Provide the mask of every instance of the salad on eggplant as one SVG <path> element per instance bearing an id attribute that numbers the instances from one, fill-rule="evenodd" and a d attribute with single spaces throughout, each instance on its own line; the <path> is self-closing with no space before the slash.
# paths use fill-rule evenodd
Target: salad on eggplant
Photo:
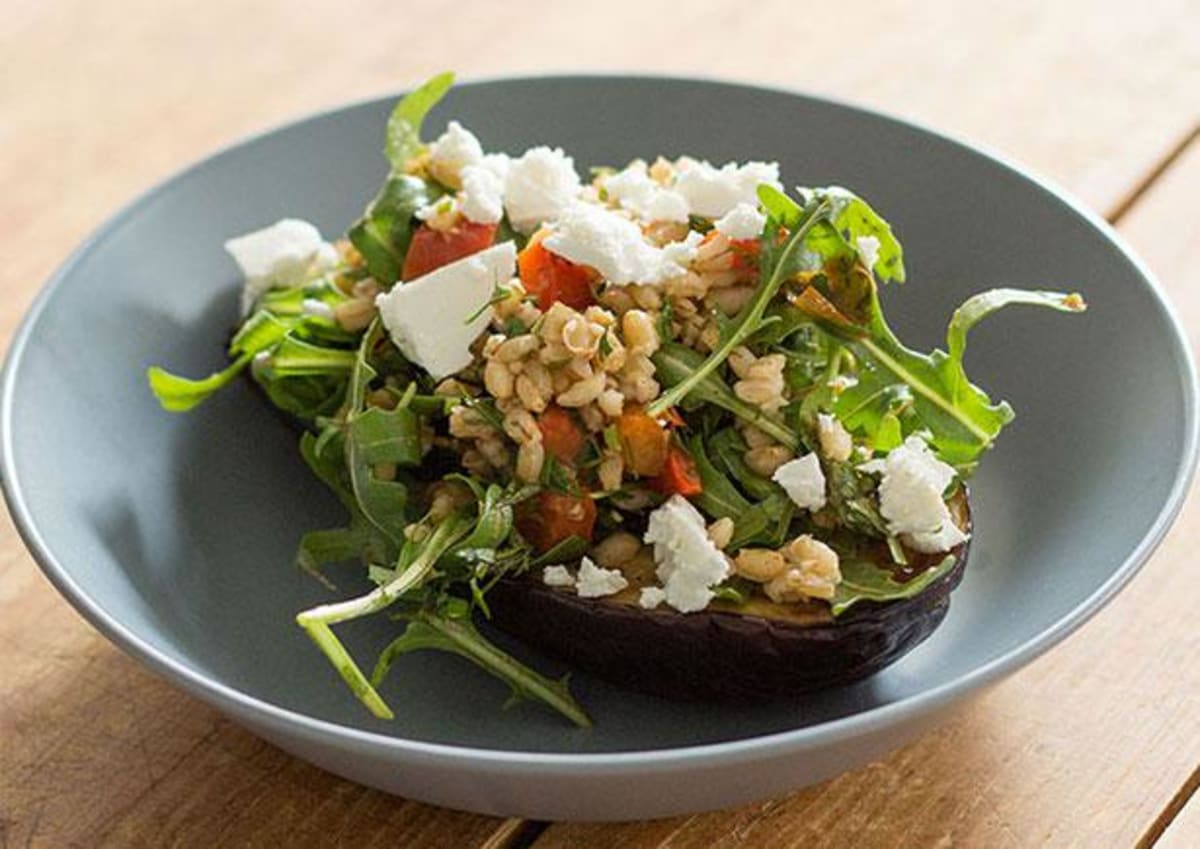
<path id="1" fill-rule="evenodd" d="M 862 198 L 842 187 L 786 188 L 776 162 L 714 164 L 685 155 L 582 170 L 562 148 L 537 146 L 516 155 L 487 151 L 473 133 L 454 120 L 431 142 L 421 141 L 424 117 L 453 84 L 443 73 L 402 98 L 390 116 L 384 145 L 390 169 L 378 193 L 342 238 L 328 242 L 311 223 L 289 218 L 225 243 L 244 275 L 241 322 L 228 342 L 228 367 L 198 381 L 150 367 L 149 385 L 166 410 L 187 411 L 242 374 L 299 427 L 299 455 L 348 511 L 346 526 L 308 530 L 300 540 L 295 562 L 331 588 L 330 602 L 298 613 L 295 619 L 372 714 L 392 717 L 383 686 L 390 670 L 408 651 L 439 650 L 457 654 L 580 726 L 591 722 L 563 679 L 545 676 L 492 643 L 485 632 L 496 627 L 576 668 L 628 686 L 676 698 L 770 699 L 859 679 L 896 660 L 937 628 L 966 565 L 973 527 L 966 481 L 1014 412 L 969 381 L 963 366 L 968 331 L 989 314 L 1016 303 L 1078 313 L 1086 307 L 1079 294 L 1005 288 L 978 293 L 953 312 L 942 351 L 914 352 L 898 339 L 882 316 L 878 286 L 906 280 L 901 246 L 891 228 Z M 339 623 L 382 613 L 398 624 L 372 667 L 352 656 L 336 634 Z M 360 561 L 375 589 L 357 598 L 337 599 L 323 569 L 347 561 Z"/>

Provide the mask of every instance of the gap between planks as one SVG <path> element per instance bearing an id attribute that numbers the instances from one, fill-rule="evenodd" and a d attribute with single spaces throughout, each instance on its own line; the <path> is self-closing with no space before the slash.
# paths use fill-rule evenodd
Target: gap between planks
<path id="1" fill-rule="evenodd" d="M 504 821 L 497 829 L 478 849 L 528 849 L 534 845 L 544 831 L 549 827 L 550 823 L 538 820 L 509 819 Z"/>
<path id="2" fill-rule="evenodd" d="M 1137 849 L 1150 849 L 1157 844 L 1163 835 L 1200 789 L 1200 765 L 1197 766 L 1188 778 L 1147 829 L 1137 844 Z"/>
<path id="3" fill-rule="evenodd" d="M 1176 142 L 1167 152 L 1129 191 L 1106 216 L 1109 223 L 1116 226 L 1158 182 L 1163 175 L 1186 153 L 1193 144 L 1200 140 L 1200 124 L 1197 124 Z"/>

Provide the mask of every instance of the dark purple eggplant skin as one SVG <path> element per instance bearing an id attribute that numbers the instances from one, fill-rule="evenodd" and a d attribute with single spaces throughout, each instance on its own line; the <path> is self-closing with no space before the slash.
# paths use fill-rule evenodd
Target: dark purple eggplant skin
<path id="1" fill-rule="evenodd" d="M 884 603 L 859 602 L 835 620 L 822 624 L 807 624 L 723 610 L 685 614 L 669 609 L 645 610 L 637 606 L 598 599 L 585 599 L 544 585 L 533 576 L 503 580 L 489 591 L 488 601 L 494 625 L 531 646 L 568 663 L 572 667 L 627 688 L 677 700 L 730 701 L 758 700 L 792 696 L 858 681 L 886 668 L 929 637 L 947 615 L 951 592 L 964 577 L 970 540 L 948 552 L 956 557 L 954 567 L 913 598 Z"/>

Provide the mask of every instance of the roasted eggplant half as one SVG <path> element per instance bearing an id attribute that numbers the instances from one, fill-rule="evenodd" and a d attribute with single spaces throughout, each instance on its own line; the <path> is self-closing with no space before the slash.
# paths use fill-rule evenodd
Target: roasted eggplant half
<path id="1" fill-rule="evenodd" d="M 654 582 L 653 562 L 645 556 L 621 568 L 630 585 L 618 594 L 603 598 L 581 598 L 571 590 L 544 585 L 536 572 L 499 582 L 488 597 L 494 625 L 531 646 L 612 683 L 672 699 L 727 700 L 788 696 L 853 682 L 884 669 L 929 637 L 948 613 L 951 593 L 964 576 L 970 539 L 947 552 L 934 555 L 906 551 L 907 566 L 897 566 L 885 545 L 868 544 L 862 548 L 895 581 L 921 587 L 910 597 L 881 603 L 865 599 L 855 600 L 834 616 L 834 606 L 822 600 L 783 605 L 755 595 L 742 603 L 717 598 L 702 612 L 684 614 L 664 607 L 647 610 L 638 605 L 639 589 Z M 969 534 L 971 517 L 965 487 L 949 502 L 956 524 Z"/>

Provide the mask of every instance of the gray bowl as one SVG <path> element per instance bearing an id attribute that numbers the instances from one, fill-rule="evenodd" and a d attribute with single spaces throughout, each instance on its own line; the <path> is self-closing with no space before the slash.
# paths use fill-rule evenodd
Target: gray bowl
<path id="1" fill-rule="evenodd" d="M 788 183 L 846 184 L 866 195 L 893 222 L 907 249 L 911 282 L 886 293 L 888 313 L 902 337 L 920 348 L 939 344 L 951 310 L 972 291 L 1008 284 L 1080 289 L 1092 306 L 1081 319 L 1028 310 L 999 317 L 975 331 L 969 356 L 972 377 L 1019 411 L 973 482 L 976 535 L 970 565 L 943 627 L 903 661 L 862 683 L 791 701 L 721 706 L 671 703 L 576 676 L 577 694 L 598 722 L 593 730 L 575 730 L 547 711 L 528 703 L 503 712 L 504 687 L 453 656 L 406 657 L 385 689 L 398 717 L 391 723 L 370 718 L 293 623 L 293 613 L 330 595 L 290 566 L 300 532 L 341 522 L 338 506 L 309 476 L 295 450 L 296 436 L 247 386 L 237 385 L 188 416 L 163 413 L 145 387 L 143 369 L 154 362 L 197 376 L 222 364 L 222 342 L 237 318 L 237 271 L 220 248 L 222 240 L 290 214 L 312 220 L 328 234 L 343 231 L 383 177 L 381 138 L 391 99 L 358 104 L 301 121 L 230 148 L 151 190 L 104 226 L 53 276 L 12 345 L 3 382 L 2 437 L 4 492 L 21 533 L 50 580 L 102 633 L 153 669 L 288 751 L 341 775 L 415 799 L 487 813 L 545 818 L 630 819 L 715 808 L 775 795 L 861 764 L 931 727 L 949 706 L 1029 662 L 1098 611 L 1146 560 L 1178 510 L 1196 458 L 1195 378 L 1183 335 L 1157 284 L 1106 225 L 1045 183 L 970 147 L 909 124 L 851 107 L 784 92 L 704 81 L 616 77 L 499 80 L 456 87 L 429 123 L 460 117 L 493 149 L 517 152 L 536 143 L 562 144 L 583 166 L 682 151 L 711 159 L 777 159 Z M 342 629 L 364 658 L 388 639 L 391 623 L 379 618 Z M 355 569 L 335 576 L 343 594 L 363 588 Z M 556 674 L 563 668 L 513 645 L 527 659 Z"/>

